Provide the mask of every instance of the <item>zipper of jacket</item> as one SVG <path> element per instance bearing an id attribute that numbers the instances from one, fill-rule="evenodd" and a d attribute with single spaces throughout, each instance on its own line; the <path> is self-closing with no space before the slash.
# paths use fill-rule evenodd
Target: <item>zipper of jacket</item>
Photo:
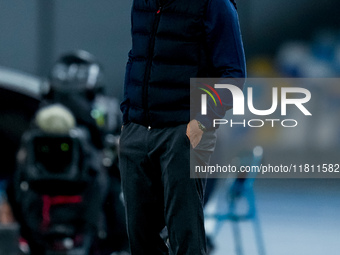
<path id="1" fill-rule="evenodd" d="M 144 109 L 146 110 L 147 124 L 149 129 L 151 129 L 150 124 L 150 117 L 148 105 L 148 83 L 150 78 L 152 62 L 153 58 L 155 42 L 155 39 L 158 27 L 160 20 L 160 15 L 162 10 L 162 6 L 163 5 L 159 4 L 158 9 L 155 14 L 155 19 L 153 25 L 150 41 L 149 48 L 149 52 L 147 64 L 145 73 L 144 86 L 144 91 L 143 95 L 144 101 Z"/>

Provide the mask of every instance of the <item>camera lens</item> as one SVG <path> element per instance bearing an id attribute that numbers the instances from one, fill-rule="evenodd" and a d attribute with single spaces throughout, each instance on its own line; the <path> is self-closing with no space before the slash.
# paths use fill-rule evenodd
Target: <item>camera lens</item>
<path id="1" fill-rule="evenodd" d="M 43 170 L 52 174 L 63 173 L 67 172 L 70 167 L 72 163 L 72 159 L 73 143 L 71 138 L 65 137 L 37 137 L 34 141 L 35 158 L 35 162 L 38 167 Z"/>

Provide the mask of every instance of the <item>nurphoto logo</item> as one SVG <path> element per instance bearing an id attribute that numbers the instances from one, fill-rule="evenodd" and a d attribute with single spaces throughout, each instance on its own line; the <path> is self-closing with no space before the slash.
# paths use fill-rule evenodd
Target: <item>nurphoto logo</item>
<path id="1" fill-rule="evenodd" d="M 287 116 L 287 105 L 294 105 L 298 109 L 306 116 L 312 116 L 311 112 L 303 105 L 307 103 L 311 100 L 311 94 L 308 89 L 297 87 L 272 87 L 272 92 L 271 105 L 269 109 L 255 109 L 254 103 L 253 88 L 248 86 L 246 97 L 240 88 L 234 85 L 228 84 L 215 84 L 214 87 L 206 84 L 202 84 L 207 88 L 198 88 L 206 93 L 201 95 L 201 115 L 208 115 L 208 105 L 207 94 L 212 99 L 216 107 L 218 106 L 215 97 L 219 100 L 221 107 L 222 105 L 222 101 L 220 96 L 215 89 L 219 89 L 227 89 L 229 93 L 231 93 L 233 101 L 232 106 L 232 110 L 233 116 L 245 116 L 245 102 L 247 102 L 247 108 L 252 115 L 261 116 L 268 116 L 273 114 L 279 108 L 279 98 L 280 100 L 281 116 Z M 265 123 L 270 123 L 273 128 L 278 121 L 284 127 L 294 127 L 298 125 L 298 121 L 294 119 L 287 119 L 267 118 L 265 119 L 250 119 L 248 120 L 244 119 L 240 122 L 236 122 L 231 119 L 230 120 L 224 119 L 213 119 L 213 126 L 229 124 L 231 128 L 236 125 L 246 127 L 261 127 L 265 125 Z M 279 88 L 280 90 L 280 99 L 279 96 Z M 223 92 L 220 90 L 220 94 Z"/>

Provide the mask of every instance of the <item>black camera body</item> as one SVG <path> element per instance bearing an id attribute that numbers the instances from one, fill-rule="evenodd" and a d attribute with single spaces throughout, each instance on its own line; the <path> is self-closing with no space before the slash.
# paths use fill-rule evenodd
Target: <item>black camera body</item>
<path id="1" fill-rule="evenodd" d="M 22 153 L 25 154 L 24 159 L 18 161 L 18 169 L 21 174 L 21 189 L 28 187 L 40 193 L 49 195 L 60 194 L 73 194 L 81 191 L 92 181 L 96 174 L 97 169 L 91 166 L 93 156 L 91 152 L 91 148 L 88 142 L 87 131 L 79 128 L 75 128 L 70 130 L 68 134 L 49 134 L 37 129 L 30 130 L 24 134 L 23 139 Z"/>
<path id="2" fill-rule="evenodd" d="M 87 255 L 94 238 L 98 230 L 99 219 L 104 198 L 103 183 L 103 173 L 93 165 L 93 158 L 97 158 L 89 141 L 90 140 L 87 130 L 76 127 L 63 134 L 47 133 L 37 129 L 28 130 L 23 136 L 21 148 L 17 156 L 17 170 L 15 174 L 13 185 L 14 200 L 12 204 L 15 209 L 17 218 L 21 226 L 21 233 L 28 242 L 34 254 L 51 254 L 46 251 L 67 251 L 82 250 L 81 254 Z"/>
<path id="3" fill-rule="evenodd" d="M 27 153 L 26 165 L 27 169 L 27 180 L 30 181 L 52 180 L 56 181 L 60 180 L 67 181 L 77 181 L 86 177 L 84 175 L 88 174 L 89 162 L 83 162 L 85 161 L 89 161 L 90 149 L 86 141 L 87 139 L 84 131 L 80 129 L 71 129 L 68 134 L 47 134 L 39 130 L 34 130 L 24 135 Z"/>

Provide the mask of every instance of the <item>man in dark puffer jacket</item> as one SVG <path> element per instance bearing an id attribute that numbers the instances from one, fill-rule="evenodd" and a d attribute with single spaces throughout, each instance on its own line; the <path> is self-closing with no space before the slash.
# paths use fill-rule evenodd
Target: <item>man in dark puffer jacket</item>
<path id="1" fill-rule="evenodd" d="M 223 109 L 217 113 L 208 101 L 208 116 L 190 114 L 190 77 L 201 77 L 242 78 L 246 77 L 244 54 L 238 19 L 234 1 L 228 0 L 134 0 L 132 11 L 132 49 L 129 53 L 124 89 L 124 99 L 121 105 L 123 116 L 123 124 L 120 145 L 120 167 L 127 217 L 128 231 L 132 255 L 167 254 L 180 254 L 191 255 L 206 254 L 206 246 L 202 203 L 203 199 L 205 180 L 190 178 L 190 150 L 200 165 L 208 164 L 210 156 L 214 149 L 216 135 L 211 120 L 215 118 L 222 118 L 232 103 L 229 98 L 221 96 L 223 103 Z M 164 227 L 168 227 L 170 247 L 166 246 L 159 234 Z"/>

